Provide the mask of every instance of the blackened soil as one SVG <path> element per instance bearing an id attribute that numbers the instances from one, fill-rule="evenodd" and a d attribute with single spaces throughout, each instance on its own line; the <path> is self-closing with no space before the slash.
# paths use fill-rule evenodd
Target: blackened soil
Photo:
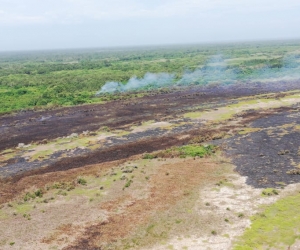
<path id="1" fill-rule="evenodd" d="M 162 120 L 168 117 L 174 117 L 194 106 L 202 106 L 211 103 L 215 105 L 224 101 L 233 99 L 239 97 L 271 92 L 280 92 L 299 88 L 299 80 L 292 82 L 262 83 L 239 84 L 223 86 L 205 87 L 194 87 L 171 91 L 168 93 L 154 93 L 147 96 L 126 101 L 120 100 L 115 101 L 104 104 L 98 104 L 61 108 L 53 110 L 46 110 L 37 112 L 31 111 L 26 111 L 13 115 L 4 115 L 0 116 L 0 150 L 15 147 L 20 143 L 28 144 L 32 142 L 40 141 L 46 139 L 51 139 L 76 133 L 80 133 L 87 130 L 91 131 L 96 130 L 103 126 L 107 126 L 111 128 L 121 128 L 133 123 L 138 124 L 143 121 L 150 120 Z"/>
<path id="2" fill-rule="evenodd" d="M 300 165 L 300 128 L 296 126 L 300 124 L 300 108 L 295 108 L 289 111 L 286 111 L 257 119 L 251 123 L 251 127 L 256 128 L 261 128 L 262 130 L 257 132 L 253 132 L 246 135 L 238 135 L 222 141 L 226 146 L 226 151 L 227 155 L 233 158 L 233 163 L 237 166 L 236 170 L 242 175 L 247 176 L 247 183 L 257 188 L 278 187 L 289 184 L 300 182 L 300 174 L 290 174 L 289 171 L 299 169 Z"/>

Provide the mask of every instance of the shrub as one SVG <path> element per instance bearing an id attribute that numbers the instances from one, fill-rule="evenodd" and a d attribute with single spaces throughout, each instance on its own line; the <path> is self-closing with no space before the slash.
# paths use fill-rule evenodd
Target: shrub
<path id="1" fill-rule="evenodd" d="M 168 158 L 171 157 L 171 158 L 176 157 L 182 158 L 191 157 L 199 157 L 201 158 L 208 155 L 215 153 L 216 147 L 217 146 L 211 145 L 184 145 L 186 146 L 177 147 L 173 147 L 169 149 L 160 152 L 156 154 L 153 158 L 160 157 Z"/>
<path id="2" fill-rule="evenodd" d="M 38 190 L 34 192 L 34 193 L 36 197 L 40 197 L 40 199 L 43 195 L 43 193 L 41 189 L 38 189 Z"/>
<path id="3" fill-rule="evenodd" d="M 77 181 L 78 184 L 85 185 L 87 184 L 87 181 L 83 178 L 79 178 Z"/>
<path id="4" fill-rule="evenodd" d="M 145 154 L 143 157 L 143 159 L 154 159 L 155 157 L 153 155 L 149 154 Z"/>
<path id="5" fill-rule="evenodd" d="M 267 196 L 278 195 L 279 193 L 276 189 L 268 188 L 264 190 L 263 189 L 262 194 L 263 196 Z"/>
<path id="6" fill-rule="evenodd" d="M 131 184 L 133 181 L 132 180 L 128 180 L 125 185 L 125 188 L 128 188 Z"/>

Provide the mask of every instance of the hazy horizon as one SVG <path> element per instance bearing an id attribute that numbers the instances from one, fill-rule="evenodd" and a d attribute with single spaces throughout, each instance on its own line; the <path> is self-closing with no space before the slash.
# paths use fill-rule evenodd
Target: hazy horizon
<path id="1" fill-rule="evenodd" d="M 208 2 L 203 0 L 166 0 L 149 2 L 145 0 L 129 0 L 125 2 L 120 0 L 107 1 L 85 0 L 57 0 L 47 1 L 29 0 L 25 1 L 17 0 L 0 0 L 0 26 L 1 32 L 0 51 L 20 51 L 43 50 L 74 49 L 129 47 L 180 45 L 185 44 L 229 43 L 236 42 L 270 41 L 279 40 L 298 40 L 300 36 L 297 32 L 300 21 L 300 2 L 296 0 L 267 0 L 263 2 L 256 0 L 229 0 L 225 2 L 220 0 L 213 0 Z"/>

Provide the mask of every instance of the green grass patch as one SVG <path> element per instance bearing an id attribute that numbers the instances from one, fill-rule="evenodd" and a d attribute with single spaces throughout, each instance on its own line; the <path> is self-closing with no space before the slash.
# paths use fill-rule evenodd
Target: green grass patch
<path id="1" fill-rule="evenodd" d="M 188 118 L 193 119 L 201 118 L 201 116 L 205 113 L 203 112 L 187 112 L 189 113 L 185 113 L 183 116 L 184 118 Z"/>
<path id="2" fill-rule="evenodd" d="M 300 239 L 300 215 L 299 211 L 300 203 L 300 194 L 295 195 L 280 199 L 275 203 L 266 207 L 263 212 L 255 215 L 251 219 L 251 227 L 247 229 L 243 235 L 236 244 L 234 248 L 235 250 L 260 249 L 285 249 L 294 244 L 297 239 Z"/>
<path id="3" fill-rule="evenodd" d="M 212 145 L 208 145 L 204 146 L 200 145 L 188 145 L 180 147 L 179 146 L 178 150 L 180 154 L 180 156 L 184 156 L 197 157 L 195 156 L 203 157 L 207 155 L 209 155 L 215 152 L 215 149 L 216 147 Z"/>
<path id="4" fill-rule="evenodd" d="M 78 178 L 77 183 L 81 185 L 87 185 L 87 181 L 83 178 Z"/>
<path id="5" fill-rule="evenodd" d="M 275 189 L 271 188 L 266 188 L 268 189 L 265 189 L 262 191 L 262 195 L 265 196 L 269 196 L 278 195 L 279 193 L 279 191 Z"/>
<path id="6" fill-rule="evenodd" d="M 26 193 L 24 197 L 24 200 L 25 202 L 30 200 L 31 199 L 35 199 L 37 197 L 42 198 L 43 196 L 43 190 L 39 189 L 37 190 L 36 191 L 31 193 L 29 192 Z"/>
<path id="7" fill-rule="evenodd" d="M 104 190 L 108 190 L 113 184 L 115 180 L 119 180 L 122 174 L 122 170 L 116 170 L 113 175 L 109 175 L 105 177 L 86 176 L 82 177 L 81 177 L 77 180 L 78 185 L 74 188 L 71 190 L 69 190 L 68 195 L 73 196 L 85 196 L 89 198 L 93 198 L 98 197 L 100 192 L 101 192 L 100 187 L 104 187 Z M 85 184 L 82 184 L 78 183 L 79 179 L 83 179 Z"/>
<path id="8" fill-rule="evenodd" d="M 194 144 L 196 145 L 187 145 L 179 147 L 173 147 L 169 149 L 165 150 L 153 155 L 147 156 L 150 157 L 154 158 L 159 157 L 165 158 L 176 157 L 182 158 L 189 157 L 199 157 L 201 158 L 208 155 L 211 155 L 216 152 L 217 147 L 213 145 L 198 145 Z"/>
<path id="9" fill-rule="evenodd" d="M 33 210 L 33 205 L 28 203 L 22 203 L 24 204 L 19 203 L 21 204 L 16 204 L 14 207 L 15 211 L 19 214 L 26 214 L 31 211 Z"/>
<path id="10" fill-rule="evenodd" d="M 145 159 L 153 159 L 156 157 L 154 155 L 146 153 L 145 156 L 144 154 L 142 158 Z"/>

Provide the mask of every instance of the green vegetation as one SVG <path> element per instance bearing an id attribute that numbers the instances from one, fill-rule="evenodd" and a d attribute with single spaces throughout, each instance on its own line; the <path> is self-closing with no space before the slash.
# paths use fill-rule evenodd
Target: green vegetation
<path id="1" fill-rule="evenodd" d="M 37 197 L 41 198 L 43 195 L 43 191 L 40 189 L 38 189 L 38 190 L 32 193 L 28 192 L 26 194 L 24 197 L 24 200 L 25 202 L 31 199 L 35 199 Z"/>
<path id="2" fill-rule="evenodd" d="M 71 182 L 58 182 L 60 183 L 55 183 L 51 186 L 53 187 L 48 187 L 48 189 L 52 188 L 54 189 L 58 189 L 70 191 L 74 189 L 75 188 L 75 184 Z"/>
<path id="3" fill-rule="evenodd" d="M 262 195 L 265 196 L 267 196 L 278 195 L 279 193 L 276 189 L 268 188 L 266 190 L 265 188 L 262 192 Z"/>
<path id="4" fill-rule="evenodd" d="M 132 180 L 128 180 L 125 185 L 124 188 L 126 188 L 130 187 L 130 186 L 133 181 Z"/>
<path id="5" fill-rule="evenodd" d="M 202 146 L 198 145 L 187 145 L 185 146 L 179 147 L 178 149 L 180 156 L 181 157 L 185 157 L 189 156 L 191 157 L 195 157 L 197 156 L 202 158 L 203 157 L 207 155 L 210 155 L 215 152 L 215 146 L 211 145 Z"/>
<path id="6" fill-rule="evenodd" d="M 148 154 L 143 155 L 143 157 L 141 158 L 146 159 L 151 159 L 155 158 L 155 156 L 147 153 Z"/>
<path id="7" fill-rule="evenodd" d="M 173 147 L 169 149 L 160 152 L 154 155 L 150 156 L 154 158 L 159 157 L 165 158 L 174 157 L 186 158 L 184 157 L 199 157 L 201 158 L 205 156 L 213 154 L 216 151 L 217 147 L 213 145 L 204 145 L 190 144 L 192 145 L 187 145 L 179 147 Z"/>
<path id="8" fill-rule="evenodd" d="M 234 186 L 231 182 L 226 179 L 222 179 L 224 180 L 220 180 L 217 184 L 216 182 L 216 186 L 222 187 L 220 186 L 234 187 Z"/>
<path id="9" fill-rule="evenodd" d="M 290 246 L 295 243 L 295 241 L 300 239 L 299 230 L 300 232 L 300 216 L 299 212 L 300 202 L 300 194 L 287 197 L 281 199 L 275 203 L 266 207 L 263 212 L 256 215 L 251 218 L 252 224 L 250 228 L 246 229 L 244 234 L 237 243 L 234 249 L 236 250 L 259 249 L 286 249 Z"/>
<path id="10" fill-rule="evenodd" d="M 94 94 L 107 82 L 113 81 L 125 83 L 133 76 L 142 77 L 148 72 L 155 73 L 165 72 L 174 74 L 174 80 L 180 79 L 185 72 L 192 72 L 200 67 L 206 70 L 213 70 L 217 63 L 206 64 L 212 56 L 222 54 L 222 59 L 227 63 L 220 73 L 233 72 L 238 80 L 247 80 L 249 76 L 259 74 L 266 68 L 273 69 L 275 75 L 283 66 L 296 67 L 293 63 L 285 64 L 285 55 L 299 50 L 300 46 L 299 41 L 292 42 L 257 43 L 241 44 L 207 45 L 174 46 L 162 47 L 129 48 L 125 50 L 113 49 L 73 50 L 65 51 L 50 51 L 11 53 L 1 53 L 0 60 L 0 114 L 25 109 L 31 109 L 73 105 L 88 103 L 102 102 L 119 99 L 125 99 L 140 96 L 144 93 L 112 94 L 105 94 L 97 99 Z M 202 84 L 206 81 L 202 79 L 195 80 L 188 80 L 188 84 Z M 142 91 L 146 91 L 153 88 L 147 85 Z M 295 63 L 299 58 L 299 54 L 296 54 Z"/>
<path id="11" fill-rule="evenodd" d="M 77 180 L 78 184 L 85 185 L 87 184 L 87 182 L 84 178 L 80 178 Z"/>

